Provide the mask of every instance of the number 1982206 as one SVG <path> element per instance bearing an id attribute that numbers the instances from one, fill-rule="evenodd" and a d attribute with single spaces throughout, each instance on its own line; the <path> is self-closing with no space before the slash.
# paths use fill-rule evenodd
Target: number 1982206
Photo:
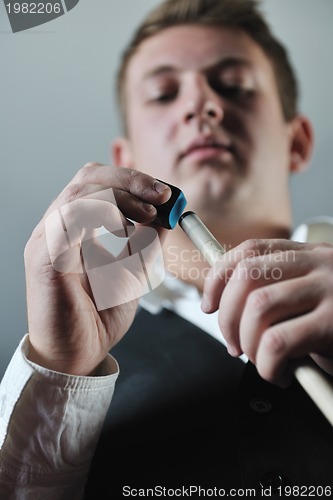
<path id="1" fill-rule="evenodd" d="M 10 3 L 6 4 L 8 14 L 14 13 L 15 14 L 52 14 L 50 13 L 58 14 L 62 12 L 62 7 L 60 3 L 52 3 L 50 2 L 46 3 L 24 2 L 22 3 L 16 2 L 14 3 Z"/>
<path id="2" fill-rule="evenodd" d="M 315 498 L 322 497 L 331 497 L 332 491 L 332 486 L 281 486 L 277 488 L 278 496 L 283 497 L 290 497 L 288 496 L 297 497 L 317 497 Z"/>

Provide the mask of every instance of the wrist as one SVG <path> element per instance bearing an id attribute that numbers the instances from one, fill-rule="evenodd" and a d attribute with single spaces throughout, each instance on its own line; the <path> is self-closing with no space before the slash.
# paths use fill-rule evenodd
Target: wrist
<path id="1" fill-rule="evenodd" d="M 68 359 L 58 358 L 53 352 L 52 355 L 48 355 L 41 349 L 35 346 L 28 336 L 28 348 L 26 356 L 29 361 L 48 370 L 64 374 L 78 376 L 98 376 L 101 361 L 94 363 L 91 362 L 85 363 Z"/>

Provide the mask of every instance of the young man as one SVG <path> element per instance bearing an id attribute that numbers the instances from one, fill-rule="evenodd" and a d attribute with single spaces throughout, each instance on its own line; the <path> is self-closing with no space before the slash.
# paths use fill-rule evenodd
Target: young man
<path id="1" fill-rule="evenodd" d="M 176 495 L 184 488 L 193 487 L 191 494 L 216 490 L 215 495 L 230 494 L 243 487 L 285 496 L 291 487 L 331 487 L 332 428 L 292 377 L 294 365 L 310 354 L 324 371 L 333 374 L 332 282 L 333 245 L 326 244 L 303 244 L 289 241 L 292 224 L 288 184 L 291 172 L 300 172 L 311 158 L 313 137 L 310 122 L 297 112 L 297 86 L 284 49 L 271 35 L 253 0 L 171 0 L 158 7 L 140 28 L 125 55 L 118 79 L 125 134 L 113 142 L 114 167 L 91 163 L 82 168 L 54 202 L 32 234 L 25 251 L 29 331 L 3 379 L 2 419 L 1 488 L 2 498 L 80 498 L 90 469 L 86 498 L 105 498 L 113 494 L 138 495 L 138 488 L 166 487 Z M 81 252 L 82 229 L 88 231 L 103 224 L 113 230 L 120 215 L 114 204 L 114 195 L 122 217 L 153 226 L 156 213 L 154 206 L 169 200 L 170 191 L 158 178 L 182 188 L 190 210 L 194 210 L 229 251 L 210 275 L 206 264 L 179 227 L 170 232 L 156 227 L 162 239 L 168 279 L 138 307 L 137 299 L 98 311 L 91 283 L 76 261 Z M 54 223 L 47 233 L 49 217 L 58 212 L 64 216 L 73 251 L 66 262 L 67 268 L 57 267 L 50 248 L 63 249 L 63 225 Z M 121 295 L 125 274 L 111 284 Z M 121 367 L 109 413 L 105 419 L 118 372 L 116 359 Z M 101 260 L 103 249 L 92 241 L 91 248 Z M 104 421 L 104 425 L 92 467 L 91 461 Z"/>

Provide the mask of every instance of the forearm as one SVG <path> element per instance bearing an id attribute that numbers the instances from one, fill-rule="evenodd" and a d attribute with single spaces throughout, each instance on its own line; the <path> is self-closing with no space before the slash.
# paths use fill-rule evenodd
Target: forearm
<path id="1" fill-rule="evenodd" d="M 45 489 L 48 499 L 75 498 L 82 498 L 83 490 L 90 464 L 105 416 L 111 400 L 118 371 L 117 363 L 111 357 L 107 357 L 100 367 L 99 377 L 76 377 L 49 371 L 26 360 L 27 338 L 16 351 L 4 377 L 0 389 L 0 436 L 2 448 L 0 454 L 0 498 L 22 498 L 33 499 L 42 498 Z"/>

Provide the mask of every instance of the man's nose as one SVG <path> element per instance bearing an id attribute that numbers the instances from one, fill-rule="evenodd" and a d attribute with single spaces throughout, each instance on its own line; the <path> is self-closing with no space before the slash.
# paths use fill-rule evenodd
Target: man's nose
<path id="1" fill-rule="evenodd" d="M 187 101 L 184 112 L 184 120 L 186 124 L 190 124 L 195 121 L 197 121 L 200 123 L 208 123 L 212 125 L 218 125 L 222 121 L 224 114 L 223 110 L 222 105 L 218 100 L 213 98 L 205 93 L 200 94 L 202 95 L 197 95 L 195 99 Z"/>

